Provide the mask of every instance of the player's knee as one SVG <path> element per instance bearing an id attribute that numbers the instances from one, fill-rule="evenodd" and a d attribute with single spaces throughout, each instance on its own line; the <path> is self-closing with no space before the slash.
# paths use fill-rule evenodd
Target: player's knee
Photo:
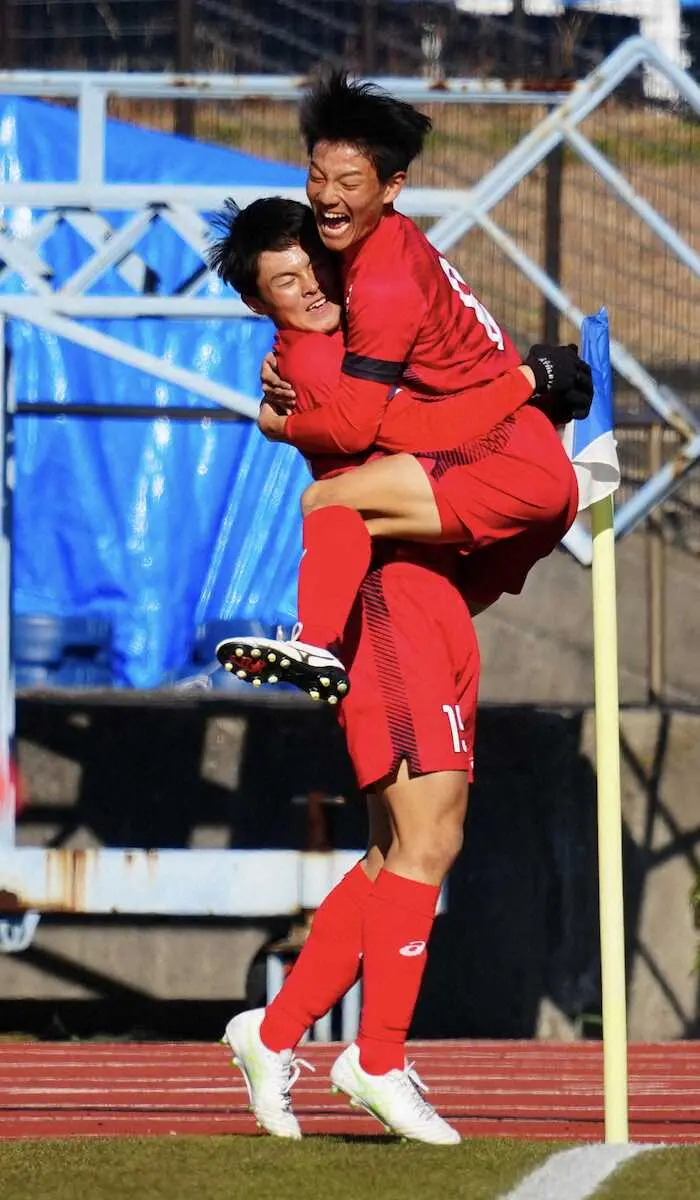
<path id="1" fill-rule="evenodd" d="M 303 516 L 307 516 L 319 506 L 319 484 L 314 482 L 307 487 L 302 494 L 301 499 L 301 507 Z"/>
<path id="2" fill-rule="evenodd" d="M 453 865 L 462 849 L 463 843 L 463 829 L 461 824 L 445 829 L 442 835 L 437 841 L 437 847 L 443 872 L 446 875 Z"/>
<path id="3" fill-rule="evenodd" d="M 331 481 L 316 481 L 311 483 L 302 494 L 301 501 L 302 516 L 307 516 L 316 510 L 327 507 L 337 502 Z"/>
<path id="4" fill-rule="evenodd" d="M 432 830 L 429 837 L 414 841 L 412 845 L 401 847 L 412 861 L 413 865 L 424 879 L 443 880 L 453 865 L 461 850 L 463 842 L 463 828 L 449 826 Z"/>

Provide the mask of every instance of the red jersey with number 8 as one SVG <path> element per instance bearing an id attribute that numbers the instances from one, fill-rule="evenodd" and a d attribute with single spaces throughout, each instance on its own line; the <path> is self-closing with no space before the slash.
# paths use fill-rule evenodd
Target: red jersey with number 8
<path id="1" fill-rule="evenodd" d="M 443 396 L 495 378 L 522 361 L 513 343 L 455 269 L 411 220 L 395 212 L 386 216 L 360 246 L 344 273 L 347 330 L 344 372 L 360 378 L 397 383 L 405 382 L 416 396 Z"/>

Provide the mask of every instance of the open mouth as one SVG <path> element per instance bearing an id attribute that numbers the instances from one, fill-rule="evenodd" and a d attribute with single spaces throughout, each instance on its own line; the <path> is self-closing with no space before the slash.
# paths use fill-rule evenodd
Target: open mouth
<path id="1" fill-rule="evenodd" d="M 345 231 L 350 224 L 350 217 L 345 214 L 339 213 L 327 213 L 320 213 L 320 227 L 323 233 L 330 236 L 337 235 Z"/>
<path id="2" fill-rule="evenodd" d="M 320 310 L 327 305 L 328 302 L 325 296 L 321 298 L 309 305 L 307 309 L 308 312 L 312 312 Z"/>

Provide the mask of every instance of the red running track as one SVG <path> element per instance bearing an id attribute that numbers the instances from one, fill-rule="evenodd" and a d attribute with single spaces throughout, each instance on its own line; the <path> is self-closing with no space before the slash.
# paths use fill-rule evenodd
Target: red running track
<path id="1" fill-rule="evenodd" d="M 207 1044 L 101 1044 L 13 1043 L 0 1045 L 0 1138 L 191 1134 L 254 1134 L 256 1129 L 240 1074 L 231 1068 L 226 1047 Z M 602 1049 L 599 1043 L 483 1042 L 413 1042 L 410 1047 L 418 1072 L 430 1086 L 430 1100 L 465 1136 L 597 1140 L 603 1137 Z M 700 1143 L 700 1042 L 631 1046 L 629 1060 L 631 1138 L 639 1141 Z M 339 1047 L 311 1043 L 300 1052 L 316 1068 L 314 1074 L 304 1071 L 294 1090 L 294 1106 L 304 1133 L 376 1135 L 381 1126 L 328 1091 L 328 1069 Z"/>

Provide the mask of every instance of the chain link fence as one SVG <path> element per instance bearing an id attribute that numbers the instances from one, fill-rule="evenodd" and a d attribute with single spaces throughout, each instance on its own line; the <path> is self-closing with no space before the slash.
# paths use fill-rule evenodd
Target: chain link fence
<path id="1" fill-rule="evenodd" d="M 448 0 L 0 0 L 0 63 L 1 67 L 103 70 L 187 70 L 241 73 L 307 73 L 321 62 L 345 66 L 368 74 L 457 75 L 543 81 L 575 78 L 584 75 L 622 40 L 640 30 L 637 19 L 571 11 L 560 17 L 529 16 L 518 4 L 508 16 L 480 16 L 459 10 Z M 695 62 L 700 48 L 700 14 L 690 9 L 684 15 L 687 49 Z"/>

